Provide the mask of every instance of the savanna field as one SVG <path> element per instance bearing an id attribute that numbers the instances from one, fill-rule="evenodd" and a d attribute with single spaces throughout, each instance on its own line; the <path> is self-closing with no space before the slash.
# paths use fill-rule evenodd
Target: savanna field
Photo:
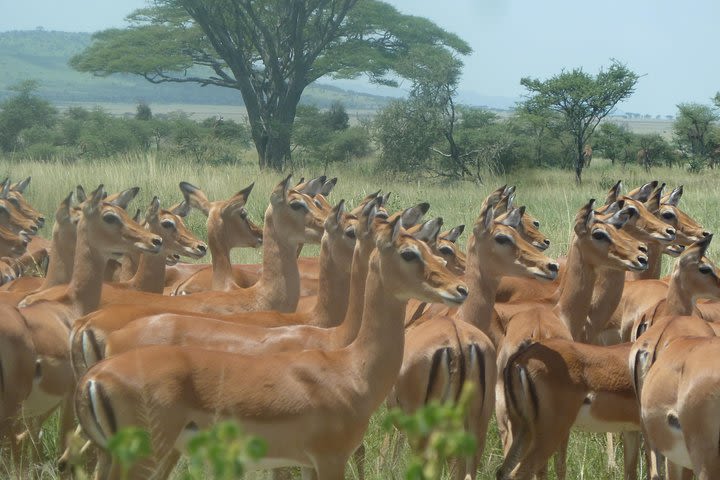
<path id="1" fill-rule="evenodd" d="M 426 200 L 432 206 L 426 218 L 441 216 L 446 229 L 461 224 L 469 226 L 475 221 L 482 201 L 489 192 L 503 184 L 517 185 L 516 205 L 524 205 L 541 223 L 541 229 L 551 240 L 550 257 L 566 254 L 573 219 L 578 208 L 592 197 L 602 202 L 608 189 L 618 180 L 622 180 L 626 191 L 648 181 L 657 179 L 668 184 L 668 190 L 682 184 L 686 189 L 679 206 L 712 232 L 718 231 L 720 223 L 716 213 L 720 203 L 719 174 L 712 169 L 694 175 L 679 168 L 655 168 L 648 172 L 636 166 L 614 166 L 602 159 L 596 159 L 583 176 L 583 185 L 576 186 L 572 172 L 556 170 L 526 170 L 508 175 L 486 174 L 481 184 L 424 178 L 395 177 L 376 170 L 364 161 L 327 171 L 294 171 L 294 179 L 314 177 L 325 172 L 329 177 L 338 176 L 338 184 L 330 196 L 331 204 L 345 198 L 353 206 L 367 194 L 379 190 L 392 193 L 388 209 L 395 211 Z M 153 195 L 159 196 L 162 207 L 173 204 L 183 199 L 177 185 L 181 181 L 187 181 L 203 189 L 211 200 L 225 198 L 255 182 L 247 207 L 251 218 L 260 225 L 272 188 L 280 181 L 281 174 L 259 170 L 251 160 L 228 166 L 203 166 L 184 159 L 160 160 L 152 154 L 121 156 L 100 162 L 84 161 L 72 164 L 20 160 L 0 158 L 0 171 L 15 180 L 31 175 L 32 181 L 25 197 L 49 219 L 40 234 L 48 237 L 52 229 L 53 212 L 60 201 L 79 183 L 89 192 L 102 182 L 110 193 L 132 186 L 140 186 L 140 193 L 128 210 L 133 214 L 137 208 L 144 211 Z M 568 454 L 568 478 L 587 479 L 622 478 L 622 456 L 619 439 L 616 444 L 616 469 L 608 470 L 605 454 L 605 435 L 573 433 Z M 375 415 L 365 438 L 367 450 L 366 479 L 403 478 L 407 446 L 400 458 L 390 458 L 382 447 L 385 435 L 380 426 L 386 410 L 382 409 Z M 53 423 L 48 422 L 43 437 L 43 459 L 35 464 L 28 457 L 19 473 L 8 462 L 3 464 L 0 477 L 29 478 L 31 472 L 44 479 L 61 478 L 53 462 L 58 455 Z M 496 429 L 492 423 L 478 478 L 492 479 L 502 459 L 502 453 Z M 199 237 L 205 239 L 205 217 L 194 211 L 186 221 Z M 238 262 L 256 262 L 260 260 L 259 251 L 234 250 L 234 260 Z M 182 461 L 171 478 L 184 478 L 185 467 Z M 662 274 L 668 273 L 673 261 L 666 256 Z M 357 478 L 353 465 L 346 473 L 346 478 Z M 269 478 L 270 474 L 251 474 L 247 478 Z M 316 255 L 318 248 L 309 248 L 302 253 Z M 464 246 L 469 231 L 458 240 Z M 710 257 L 716 256 L 711 245 Z"/>

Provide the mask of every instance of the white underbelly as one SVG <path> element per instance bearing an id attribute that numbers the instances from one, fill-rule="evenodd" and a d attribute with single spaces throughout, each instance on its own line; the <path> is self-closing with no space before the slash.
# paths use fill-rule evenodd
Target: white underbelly
<path id="1" fill-rule="evenodd" d="M 664 449 L 660 452 L 671 461 L 676 464 L 692 470 L 692 463 L 682 431 L 671 427 L 669 427 L 664 430 L 672 440 L 672 448 L 668 449 Z"/>
<path id="2" fill-rule="evenodd" d="M 573 427 L 584 431 L 599 433 L 603 433 L 607 432 L 616 433 L 627 431 L 638 431 L 639 427 L 633 423 L 629 422 L 616 422 L 608 421 L 594 417 L 592 414 L 591 405 L 584 405 L 580 409 L 573 425 Z"/>

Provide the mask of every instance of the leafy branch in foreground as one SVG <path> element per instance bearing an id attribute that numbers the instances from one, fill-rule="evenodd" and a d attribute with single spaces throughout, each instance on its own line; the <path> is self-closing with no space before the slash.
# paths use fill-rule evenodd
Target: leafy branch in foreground
<path id="1" fill-rule="evenodd" d="M 449 459 L 471 456 L 476 450 L 477 442 L 473 435 L 465 431 L 464 425 L 471 400 L 476 390 L 475 384 L 469 381 L 464 386 L 458 402 L 441 403 L 434 401 L 410 414 L 406 414 L 398 408 L 391 410 L 383 421 L 383 428 L 388 432 L 395 426 L 406 434 L 412 451 L 405 476 L 406 480 L 428 480 L 440 478 L 443 467 Z"/>

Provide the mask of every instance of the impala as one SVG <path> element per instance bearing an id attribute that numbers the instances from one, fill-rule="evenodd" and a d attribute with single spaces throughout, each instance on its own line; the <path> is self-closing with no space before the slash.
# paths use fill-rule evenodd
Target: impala
<path id="1" fill-rule="evenodd" d="M 108 359 L 92 369 L 81 379 L 76 397 L 76 407 L 83 428 L 97 445 L 106 448 L 108 439 L 116 430 L 129 425 L 142 425 L 143 408 L 150 406 L 154 423 L 153 457 L 131 472 L 134 479 L 146 475 L 148 466 L 155 467 L 163 478 L 175 462 L 184 438 L 220 418 L 237 418 L 247 431 L 265 438 L 269 445 L 268 456 L 258 467 L 297 465 L 314 469 L 319 480 L 342 479 L 346 461 L 361 441 L 371 415 L 384 399 L 400 368 L 404 339 L 403 314 L 407 297 L 418 296 L 425 300 L 461 304 L 467 296 L 467 287 L 446 269 L 443 262 L 432 254 L 426 245 L 402 232 L 402 221 L 397 216 L 392 222 L 375 225 L 377 250 L 371 257 L 367 282 L 362 325 L 355 340 L 346 348 L 333 351 L 307 350 L 300 352 L 251 356 L 209 351 L 196 348 L 159 346 L 142 348 Z M 99 478 L 117 478 L 120 468 L 104 452 L 98 466 Z M 163 366 L 149 371 L 141 365 Z"/>

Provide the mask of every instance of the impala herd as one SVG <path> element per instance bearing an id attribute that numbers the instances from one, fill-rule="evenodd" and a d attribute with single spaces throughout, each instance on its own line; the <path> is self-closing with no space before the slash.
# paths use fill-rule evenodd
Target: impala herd
<path id="1" fill-rule="evenodd" d="M 546 478 L 549 459 L 553 456 L 557 478 L 565 478 L 568 438 L 573 429 L 623 435 L 625 478 L 635 479 L 643 437 L 648 478 L 720 478 L 720 372 L 713 363 L 720 352 L 720 271 L 704 256 L 713 236 L 678 208 L 682 186 L 665 195 L 665 184 L 650 182 L 623 195 L 618 181 L 601 206 L 590 200 L 575 215 L 567 257 L 558 263 L 544 254 L 550 243 L 525 207 L 515 207 L 515 187 L 500 187 L 482 202 L 464 253 L 456 243 L 465 226 L 443 231 L 441 217 L 421 222 L 429 207 L 425 202 L 396 213 L 387 212 L 388 195 L 373 192 L 352 208 L 342 200 L 333 206 L 327 199 L 336 182 L 322 177 L 294 184 L 288 176 L 273 189 L 261 229 L 245 209 L 253 184 L 226 200 L 210 201 L 199 187 L 180 182 L 183 201 L 164 210 L 154 197 L 143 218 L 125 212 L 138 188 L 108 195 L 102 185 L 87 195 L 80 186 L 59 203 L 49 243 L 36 235 L 46 219 L 22 197 L 31 179 L 0 186 L 0 370 L 0 438 L 17 464 L 27 447 L 33 459 L 43 423 L 59 409 L 59 442 L 63 451 L 74 426 L 94 461 L 97 479 L 121 479 L 122 468 L 107 451 L 110 438 L 125 427 L 138 426 L 151 434 L 152 454 L 132 467 L 129 478 L 168 478 L 191 436 L 222 419 L 238 420 L 246 431 L 267 440 L 268 454 L 251 468 L 274 469 L 276 479 L 291 475 L 285 467 L 302 466 L 303 479 L 342 480 L 348 460 L 354 455 L 361 479 L 364 475 L 362 442 L 371 417 L 383 402 L 411 413 L 432 401 L 455 402 L 468 381 L 477 387 L 464 424 L 479 445 L 474 456 L 451 461 L 451 473 L 458 479 L 475 479 L 492 415 L 496 417 L 505 454 L 498 479 Z M 193 207 L 207 217 L 208 244 L 193 236 L 182 220 Z M 236 247 L 262 248 L 262 265 L 232 265 L 229 252 Z M 662 254 L 678 257 L 670 276 L 660 279 Z M 48 261 L 44 278 L 23 275 L 28 266 Z M 320 257 L 299 257 L 303 244 L 320 244 Z M 213 265 L 179 262 L 180 256 L 198 260 L 210 249 Z M 66 450 L 59 463 L 64 475 L 72 475 Z"/>

